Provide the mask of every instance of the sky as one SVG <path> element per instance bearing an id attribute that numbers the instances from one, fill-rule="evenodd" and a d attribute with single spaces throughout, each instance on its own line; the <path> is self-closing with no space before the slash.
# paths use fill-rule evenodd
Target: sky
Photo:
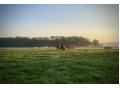
<path id="1" fill-rule="evenodd" d="M 119 5 L 117 4 L 22 4 L 24 5 L 17 4 L 11 5 L 13 4 L 0 4 L 0 37 L 14 37 L 18 36 L 31 37 L 40 37 L 59 36 L 82 36 L 88 38 L 92 41 L 93 39 L 97 39 L 102 43 L 115 42 L 119 42 Z"/>

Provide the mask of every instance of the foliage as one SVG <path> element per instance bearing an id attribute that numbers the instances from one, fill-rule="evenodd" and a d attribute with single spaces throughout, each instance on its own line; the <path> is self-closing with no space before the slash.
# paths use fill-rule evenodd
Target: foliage
<path id="1" fill-rule="evenodd" d="M 98 40 L 97 39 L 93 39 L 93 44 L 96 48 L 96 46 L 100 46 L 100 44 Z"/>
<path id="2" fill-rule="evenodd" d="M 52 47 L 56 46 L 57 43 L 69 44 L 75 46 L 79 47 L 82 46 L 87 47 L 85 46 L 89 46 L 93 43 L 87 38 L 86 38 L 79 36 L 81 37 L 75 36 L 68 37 L 60 36 L 53 36 L 49 37 L 36 37 L 32 38 L 24 37 L 19 37 L 11 38 L 13 37 L 4 38 L 0 38 L 0 47 L 36 47 L 47 46 Z"/>

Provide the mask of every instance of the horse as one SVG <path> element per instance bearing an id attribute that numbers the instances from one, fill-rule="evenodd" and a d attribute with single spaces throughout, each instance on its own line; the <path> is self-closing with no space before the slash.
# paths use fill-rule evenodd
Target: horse
<path id="1" fill-rule="evenodd" d="M 67 45 L 64 46 L 68 49 L 70 49 L 70 45 L 65 44 Z"/>
<path id="2" fill-rule="evenodd" d="M 60 48 L 62 49 L 60 50 L 65 50 L 65 47 L 62 43 Z"/>
<path id="3" fill-rule="evenodd" d="M 63 50 L 67 49 L 71 50 L 69 49 L 73 49 L 75 48 L 71 45 L 65 44 L 67 45 L 62 44 L 58 44 L 58 42 L 56 48 L 59 50 Z"/>
<path id="4" fill-rule="evenodd" d="M 57 44 L 56 48 L 59 50 L 65 50 L 65 46 L 62 44 Z"/>
<path id="5" fill-rule="evenodd" d="M 66 45 L 66 48 L 69 49 L 73 49 L 75 48 L 71 45 Z"/>

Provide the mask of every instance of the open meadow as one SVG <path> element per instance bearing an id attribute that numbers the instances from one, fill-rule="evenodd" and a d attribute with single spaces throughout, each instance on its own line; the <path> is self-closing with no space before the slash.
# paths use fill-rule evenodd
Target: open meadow
<path id="1" fill-rule="evenodd" d="M 22 83 L 29 84 L 29 83 L 36 84 L 84 84 L 118 84 L 119 82 L 119 50 L 117 49 L 111 49 L 107 50 L 101 49 L 86 49 L 89 51 L 85 52 L 85 49 L 75 49 L 67 50 L 63 51 L 52 48 L 43 48 L 45 49 L 39 48 L 0 48 L 0 83 L 3 84 L 13 84 L 11 83 L 18 84 L 24 84 Z"/>

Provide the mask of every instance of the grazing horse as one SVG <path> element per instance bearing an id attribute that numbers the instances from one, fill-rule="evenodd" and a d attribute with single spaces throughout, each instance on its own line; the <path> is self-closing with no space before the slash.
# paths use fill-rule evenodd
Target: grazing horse
<path id="1" fill-rule="evenodd" d="M 60 48 L 62 49 L 60 50 L 65 50 L 65 47 L 62 43 Z"/>
<path id="2" fill-rule="evenodd" d="M 72 49 L 74 49 L 74 47 L 70 45 L 65 44 L 67 45 L 62 44 L 58 44 L 58 42 L 56 48 L 59 50 Z"/>
<path id="3" fill-rule="evenodd" d="M 66 48 L 69 49 L 73 49 L 75 48 L 71 45 L 66 45 Z"/>
<path id="4" fill-rule="evenodd" d="M 64 46 L 68 49 L 70 49 L 70 45 L 66 45 Z"/>
<path id="5" fill-rule="evenodd" d="M 57 44 L 56 48 L 59 50 L 65 50 L 65 46 L 62 44 Z"/>
<path id="6" fill-rule="evenodd" d="M 59 51 L 60 48 L 60 45 L 58 43 L 56 47 Z"/>

